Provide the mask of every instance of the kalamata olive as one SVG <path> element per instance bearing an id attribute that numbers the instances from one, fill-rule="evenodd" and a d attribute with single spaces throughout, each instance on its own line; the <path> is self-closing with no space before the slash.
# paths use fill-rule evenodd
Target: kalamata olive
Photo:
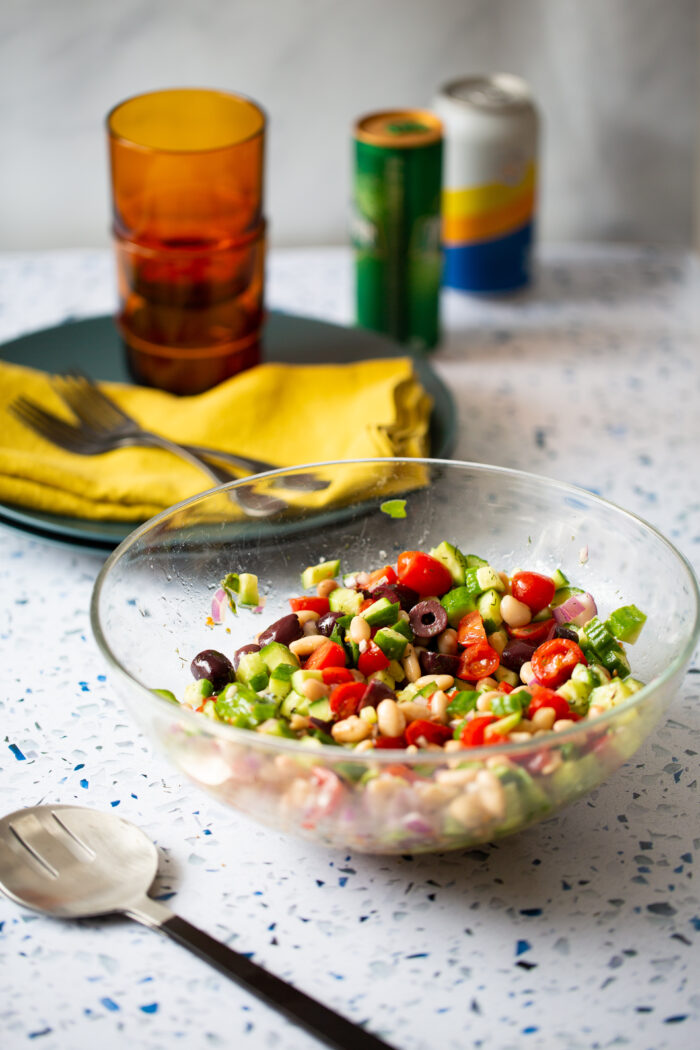
<path id="1" fill-rule="evenodd" d="M 420 667 L 424 674 L 444 674 L 456 676 L 459 669 L 460 663 L 459 657 L 449 654 L 445 654 L 425 650 L 420 653 L 419 658 Z"/>
<path id="2" fill-rule="evenodd" d="M 263 646 L 271 642 L 278 642 L 287 646 L 292 642 L 303 636 L 303 631 L 296 613 L 291 613 L 284 616 L 266 628 L 260 635 L 258 639 L 259 644 Z"/>
<path id="3" fill-rule="evenodd" d="M 368 683 L 366 688 L 360 699 L 358 707 L 358 711 L 368 706 L 376 707 L 383 699 L 395 699 L 395 691 L 382 682 L 377 680 L 373 680 Z"/>
<path id="4" fill-rule="evenodd" d="M 525 641 L 516 639 L 510 641 L 501 654 L 500 661 L 503 666 L 518 674 L 523 664 L 531 659 L 536 647 Z"/>
<path id="5" fill-rule="evenodd" d="M 214 650 L 204 650 L 197 654 L 191 662 L 190 669 L 194 679 L 206 679 L 211 682 L 214 692 L 220 691 L 226 685 L 235 679 L 234 667 L 226 655 Z"/>
<path id="6" fill-rule="evenodd" d="M 393 603 L 398 602 L 402 610 L 410 611 L 419 600 L 419 594 L 403 584 L 397 583 L 395 584 L 381 584 L 367 592 L 367 596 L 371 596 L 375 601 L 381 597 L 386 597 Z"/>
<path id="7" fill-rule="evenodd" d="M 319 634 L 330 637 L 336 623 L 343 615 L 341 612 L 330 611 L 321 615 L 316 622 L 316 629 Z"/>
<path id="8" fill-rule="evenodd" d="M 259 652 L 262 646 L 252 643 L 243 646 L 234 652 L 232 661 L 234 670 L 237 672 L 241 656 L 247 653 L 255 652 Z"/>
<path id="9" fill-rule="evenodd" d="M 434 637 L 440 634 L 447 628 L 448 622 L 447 613 L 441 604 L 436 599 L 429 599 L 415 604 L 409 614 L 411 627 L 415 636 L 421 639 L 426 639 Z"/>
<path id="10" fill-rule="evenodd" d="M 563 625 L 556 625 L 554 632 L 554 637 L 568 639 L 578 643 L 579 637 L 576 631 Z"/>
<path id="11" fill-rule="evenodd" d="M 332 727 L 334 723 L 330 720 L 324 720 L 311 716 L 309 719 L 310 723 L 316 728 L 330 735 Z"/>

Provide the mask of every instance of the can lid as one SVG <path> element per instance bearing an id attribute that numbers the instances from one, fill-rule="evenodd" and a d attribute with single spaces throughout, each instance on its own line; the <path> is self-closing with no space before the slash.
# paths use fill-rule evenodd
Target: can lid
<path id="1" fill-rule="evenodd" d="M 442 87 L 440 94 L 451 99 L 469 106 L 493 113 L 510 111 L 526 108 L 532 108 L 534 101 L 532 92 L 526 81 L 515 75 L 503 73 L 484 76 L 473 76 L 452 81 Z"/>
<path id="2" fill-rule="evenodd" d="M 436 115 L 426 110 L 413 109 L 383 111 L 369 114 L 357 120 L 354 130 L 356 140 L 371 145 L 387 148 L 412 148 L 427 145 L 442 140 L 442 123 Z"/>

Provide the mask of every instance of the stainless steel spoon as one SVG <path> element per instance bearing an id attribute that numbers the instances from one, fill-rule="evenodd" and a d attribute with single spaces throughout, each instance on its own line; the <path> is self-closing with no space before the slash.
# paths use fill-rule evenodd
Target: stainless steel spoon
<path id="1" fill-rule="evenodd" d="M 53 917 L 74 918 L 120 913 L 166 935 L 192 951 L 335 1050 L 393 1050 L 383 1041 L 301 992 L 170 911 L 165 905 L 146 895 L 158 869 L 158 853 L 153 843 L 138 827 L 112 814 L 81 807 L 51 805 L 28 808 L 11 813 L 0 820 L 0 890 L 19 904 Z"/>

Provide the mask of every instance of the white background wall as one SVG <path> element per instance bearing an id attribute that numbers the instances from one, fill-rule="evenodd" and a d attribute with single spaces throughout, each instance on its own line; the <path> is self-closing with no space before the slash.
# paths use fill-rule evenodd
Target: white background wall
<path id="1" fill-rule="evenodd" d="M 697 0 L 0 0 L 0 249 L 103 245 L 108 242 L 109 205 L 103 116 L 116 101 L 140 91 L 180 84 L 239 90 L 261 101 L 270 117 L 266 205 L 275 244 L 344 243 L 346 237 L 351 160 L 349 131 L 354 117 L 374 108 L 427 105 L 437 85 L 455 76 L 497 70 L 519 73 L 532 82 L 545 119 L 541 234 L 548 239 L 598 239 L 691 242 L 694 144 L 696 125 Z"/>

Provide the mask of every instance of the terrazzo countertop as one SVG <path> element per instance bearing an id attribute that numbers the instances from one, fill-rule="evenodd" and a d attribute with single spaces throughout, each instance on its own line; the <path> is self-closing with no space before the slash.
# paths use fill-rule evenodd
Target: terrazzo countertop
<path id="1" fill-rule="evenodd" d="M 468 853 L 389 859 L 330 852 L 261 828 L 222 808 L 174 774 L 133 726 L 114 693 L 90 632 L 87 606 L 102 556 L 54 545 L 0 526 L 1 813 L 45 801 L 108 808 L 142 826 L 161 848 L 162 862 L 156 891 L 184 916 L 404 1050 L 552 1047 L 571 1050 L 628 1046 L 638 1050 L 696 1047 L 700 1044 L 700 902 L 694 871 L 699 856 L 700 686 L 698 656 L 665 722 L 635 757 L 590 796 L 527 832 Z M 445 294 L 446 341 L 432 361 L 455 395 L 461 424 L 455 457 L 526 469 L 585 486 L 641 515 L 668 535 L 700 570 L 700 446 L 698 314 L 700 274 L 692 258 L 679 252 L 592 246 L 543 250 L 538 284 L 528 294 L 491 302 Z M 31 914 L 3 898 L 0 902 L 0 1044 L 7 1050 L 33 1044 L 45 1050 L 213 1048 L 300 1050 L 319 1045 L 175 944 L 126 920 L 61 923 Z M 114 304 L 111 259 L 105 252 L 0 255 L 0 340 L 74 317 L 108 312 Z M 273 252 L 269 267 L 270 305 L 343 323 L 351 319 L 351 266 L 345 250 Z"/>

